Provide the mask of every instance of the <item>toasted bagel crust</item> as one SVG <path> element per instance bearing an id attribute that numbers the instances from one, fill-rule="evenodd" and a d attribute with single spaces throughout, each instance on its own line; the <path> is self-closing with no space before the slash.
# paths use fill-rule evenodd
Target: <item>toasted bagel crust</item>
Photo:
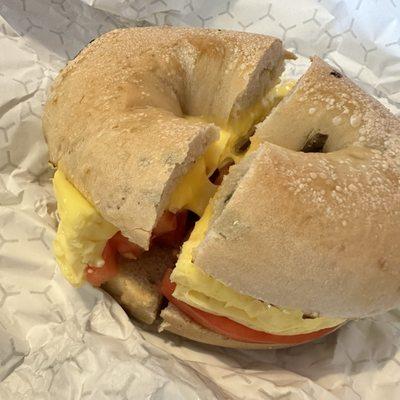
<path id="1" fill-rule="evenodd" d="M 200 115 L 223 126 L 239 117 L 247 107 L 256 102 L 275 82 L 283 67 L 284 51 L 280 40 L 262 35 L 239 32 L 188 28 L 152 27 L 116 30 L 103 35 L 88 46 L 62 71 L 54 83 L 44 111 L 43 122 L 44 132 L 48 143 L 51 162 L 57 165 L 88 200 L 92 202 L 105 219 L 117 226 L 130 239 L 147 250 L 152 230 L 165 207 L 176 182 L 190 167 L 193 162 L 219 133 L 213 125 L 184 120 L 184 115 Z"/>
<path id="2" fill-rule="evenodd" d="M 216 200 L 215 212 L 204 242 L 199 246 L 195 260 L 196 265 L 237 291 L 276 305 L 330 317 L 357 318 L 369 316 L 394 308 L 400 303 L 400 121 L 384 107 L 320 59 L 314 58 L 310 68 L 291 93 L 286 97 L 257 129 L 255 140 L 264 142 L 254 155 L 240 182 L 232 186 L 230 174 L 225 178 Z M 329 135 L 321 153 L 307 153 L 301 152 L 310 135 L 317 134 Z M 224 186 L 237 187 L 228 197 Z"/>

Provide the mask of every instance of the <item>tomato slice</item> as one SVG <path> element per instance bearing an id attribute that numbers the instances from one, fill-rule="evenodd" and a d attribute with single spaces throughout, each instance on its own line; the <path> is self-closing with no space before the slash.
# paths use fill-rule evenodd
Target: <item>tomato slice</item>
<path id="1" fill-rule="evenodd" d="M 143 251 L 143 249 L 135 244 L 129 241 L 128 237 L 123 236 L 119 230 L 109 241 L 112 247 L 120 254 L 126 258 L 131 259 L 136 259 Z"/>
<path id="2" fill-rule="evenodd" d="M 104 261 L 104 265 L 102 267 L 98 267 L 88 266 L 85 271 L 86 275 L 86 280 L 94 286 L 98 287 L 118 274 L 119 269 L 118 264 L 116 260 L 116 250 L 112 246 L 109 239 L 102 253 L 102 257 Z"/>
<path id="3" fill-rule="evenodd" d="M 154 243 L 164 246 L 175 248 L 179 248 L 183 242 L 185 237 L 187 233 L 187 227 L 188 211 L 183 211 L 176 214 L 173 214 L 175 222 L 174 225 L 174 229 L 159 234 L 159 230 L 156 228 L 153 233 L 153 239 Z M 156 236 L 157 232 L 159 236 Z"/>
<path id="4" fill-rule="evenodd" d="M 152 235 L 153 237 L 157 237 L 169 232 L 174 231 L 177 227 L 177 215 L 169 211 L 165 211 L 159 220 L 156 226 L 154 227 Z"/>
<path id="5" fill-rule="evenodd" d="M 88 266 L 85 270 L 86 280 L 94 286 L 98 287 L 118 274 L 119 269 L 117 259 L 117 253 L 128 259 L 136 259 L 141 255 L 144 250 L 140 247 L 132 242 L 119 231 L 111 238 L 107 242 L 103 251 L 102 256 L 105 264 L 101 267 Z M 159 244 L 163 244 L 172 247 L 180 246 L 185 232 L 187 212 L 184 212 L 176 214 L 166 211 L 161 218 L 154 231 L 153 236 L 158 235 Z"/>
<path id="6" fill-rule="evenodd" d="M 252 329 L 225 317 L 214 315 L 191 306 L 175 298 L 173 295 L 176 285 L 175 283 L 171 282 L 170 277 L 172 270 L 168 269 L 163 278 L 160 291 L 167 299 L 194 321 L 200 325 L 210 330 L 232 339 L 244 342 L 255 343 L 278 344 L 302 344 L 318 338 L 336 329 L 336 327 L 328 328 L 306 334 L 292 335 L 276 335 Z"/>
<path id="7" fill-rule="evenodd" d="M 107 242 L 102 253 L 102 257 L 104 261 L 104 265 L 101 267 L 88 266 L 85 271 L 87 281 L 94 286 L 98 287 L 118 274 L 119 270 L 116 254 L 118 253 L 126 258 L 135 259 L 143 252 L 143 249 L 131 242 L 119 231 L 110 239 Z"/>

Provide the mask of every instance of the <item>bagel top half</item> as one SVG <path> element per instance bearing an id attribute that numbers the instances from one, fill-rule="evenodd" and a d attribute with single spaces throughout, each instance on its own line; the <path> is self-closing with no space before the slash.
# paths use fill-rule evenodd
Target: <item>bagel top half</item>
<path id="1" fill-rule="evenodd" d="M 309 69 L 293 89 L 258 127 L 252 141 L 252 147 L 256 149 L 243 162 L 232 168 L 216 196 L 213 213 L 205 239 L 198 247 L 195 262 L 197 266 L 235 290 L 272 304 L 333 317 L 354 318 L 369 316 L 396 307 L 400 300 L 400 121 L 376 100 L 370 97 L 344 76 L 315 56 Z"/>
<path id="2" fill-rule="evenodd" d="M 199 116 L 222 127 L 232 126 L 275 85 L 283 69 L 284 58 L 290 54 L 284 51 L 280 40 L 267 36 L 237 32 L 185 28 L 152 27 L 117 30 L 105 34 L 85 48 L 60 74 L 54 83 L 44 111 L 43 126 L 49 149 L 50 161 L 58 166 L 81 193 L 92 203 L 105 219 L 117 227 L 133 242 L 147 250 L 153 227 L 162 213 L 179 178 L 187 172 L 191 165 L 218 136 L 219 132 L 213 124 L 190 121 L 184 116 Z"/>

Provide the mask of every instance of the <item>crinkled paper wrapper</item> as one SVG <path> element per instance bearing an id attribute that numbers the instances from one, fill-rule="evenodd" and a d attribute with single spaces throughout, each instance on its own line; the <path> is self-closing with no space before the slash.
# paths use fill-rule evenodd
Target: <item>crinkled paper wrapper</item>
<path id="1" fill-rule="evenodd" d="M 287 75 L 299 76 L 307 68 L 308 56 L 318 54 L 344 72 L 396 113 L 400 98 L 400 0 L 313 1 L 238 1 L 162 0 L 150 1 L 114 0 L 0 0 L 0 317 L 0 399 L 94 399 L 342 399 L 400 399 L 400 314 L 397 310 L 372 319 L 352 322 L 334 334 L 314 343 L 280 351 L 242 351 L 213 348 L 189 342 L 177 337 L 147 333 L 130 321 L 122 309 L 106 294 L 87 286 L 77 290 L 64 281 L 52 256 L 51 248 L 56 226 L 55 211 L 56 207 L 50 180 L 52 173 L 47 164 L 47 149 L 42 135 L 40 116 L 47 89 L 59 69 L 93 38 L 112 29 L 124 26 L 161 24 L 190 25 L 236 29 L 275 35 L 282 38 L 286 46 L 302 57 L 287 66 Z"/>

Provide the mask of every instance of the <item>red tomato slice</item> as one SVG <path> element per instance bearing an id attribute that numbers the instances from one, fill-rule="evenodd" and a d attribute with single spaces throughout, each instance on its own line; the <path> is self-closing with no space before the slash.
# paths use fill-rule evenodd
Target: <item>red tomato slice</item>
<path id="1" fill-rule="evenodd" d="M 101 267 L 88 266 L 85 271 L 87 281 L 94 286 L 98 287 L 118 274 L 118 265 L 116 257 L 117 253 L 128 259 L 137 259 L 143 251 L 143 249 L 130 241 L 119 231 L 112 238 L 108 240 L 102 254 L 104 265 Z M 167 245 L 173 245 L 182 237 L 185 230 L 185 226 L 187 213 L 181 213 L 180 217 L 168 211 L 163 214 L 155 231 L 160 235 L 159 239 Z"/>
<path id="2" fill-rule="evenodd" d="M 126 258 L 131 259 L 136 259 L 143 251 L 143 249 L 133 243 L 129 241 L 129 239 L 123 236 L 121 232 L 117 232 L 109 241 L 112 247 L 117 250 L 117 252 Z"/>
<path id="3" fill-rule="evenodd" d="M 163 278 L 160 291 L 167 299 L 194 321 L 200 325 L 210 330 L 232 339 L 244 342 L 256 343 L 279 344 L 302 344 L 318 338 L 336 329 L 336 327 L 328 328 L 305 334 L 294 335 L 290 336 L 286 335 L 276 335 L 267 333 L 249 328 L 225 317 L 214 315 L 191 306 L 173 297 L 173 293 L 177 284 L 171 282 L 170 277 L 172 270 L 168 269 Z"/>
<path id="4" fill-rule="evenodd" d="M 176 223 L 174 230 L 169 231 L 162 234 L 154 238 L 154 242 L 157 244 L 168 247 L 179 248 L 183 242 L 185 237 L 187 233 L 187 228 L 186 230 L 187 225 L 188 211 L 183 211 L 176 214 L 174 214 Z"/>
<path id="5" fill-rule="evenodd" d="M 104 260 L 104 264 L 102 267 L 98 267 L 88 266 L 85 271 L 86 273 L 86 280 L 94 286 L 98 287 L 118 274 L 119 269 L 118 264 L 116 260 L 116 252 L 109 241 L 108 241 L 103 251 L 102 256 Z"/>
<path id="6" fill-rule="evenodd" d="M 156 226 L 154 227 L 152 235 L 155 237 L 160 236 L 168 232 L 174 231 L 177 227 L 177 219 L 176 214 L 173 213 L 169 211 L 165 211 L 159 220 Z"/>

